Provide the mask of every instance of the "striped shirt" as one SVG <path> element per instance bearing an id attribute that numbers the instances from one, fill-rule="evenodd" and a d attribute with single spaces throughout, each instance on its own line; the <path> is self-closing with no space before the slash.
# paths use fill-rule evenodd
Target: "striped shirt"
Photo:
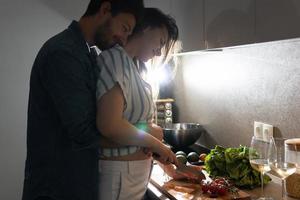
<path id="1" fill-rule="evenodd" d="M 117 84 L 119 85 L 122 91 L 125 102 L 123 114 L 123 118 L 127 120 L 134 125 L 140 123 L 146 123 L 151 121 L 153 117 L 154 109 L 154 103 L 152 97 L 151 87 L 148 83 L 144 81 L 140 75 L 136 66 L 132 58 L 128 56 L 127 52 L 120 46 L 116 45 L 116 46 L 108 50 L 102 51 L 100 55 L 97 58 L 97 62 L 99 69 L 99 74 L 97 83 L 96 96 L 98 101 L 100 98 Z M 126 151 L 129 153 L 125 154 L 120 148 L 111 150 L 106 149 L 102 150 L 107 152 L 113 152 L 111 153 L 105 153 L 106 155 L 111 154 L 111 156 L 122 155 L 120 154 L 126 155 L 135 152 L 139 149 L 135 147 L 128 147 Z M 116 152 L 122 152 L 117 154 Z"/>

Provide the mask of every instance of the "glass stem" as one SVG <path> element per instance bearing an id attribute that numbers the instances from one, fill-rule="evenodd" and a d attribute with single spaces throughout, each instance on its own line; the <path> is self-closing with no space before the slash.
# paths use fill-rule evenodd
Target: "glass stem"
<path id="1" fill-rule="evenodd" d="M 264 172 L 261 172 L 261 196 L 264 197 L 264 180 L 263 182 L 264 178 Z"/>
<path id="2" fill-rule="evenodd" d="M 285 179 L 282 179 L 282 200 L 284 200 L 284 194 L 285 192 L 284 187 L 284 183 Z"/>

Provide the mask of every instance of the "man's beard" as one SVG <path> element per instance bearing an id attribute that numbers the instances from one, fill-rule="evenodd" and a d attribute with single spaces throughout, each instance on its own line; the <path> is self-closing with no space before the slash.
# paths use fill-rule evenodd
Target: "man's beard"
<path id="1" fill-rule="evenodd" d="M 94 38 L 95 44 L 99 49 L 103 50 L 108 49 L 112 47 L 117 44 L 121 45 L 119 46 L 124 46 L 123 42 L 117 36 L 113 35 L 113 33 L 111 23 L 109 19 L 106 23 L 98 27 L 98 28 L 96 31 Z"/>
<path id="2" fill-rule="evenodd" d="M 94 38 L 95 44 L 99 49 L 104 50 L 109 48 L 115 45 L 116 43 L 111 39 L 111 35 L 112 33 L 110 21 L 107 21 L 106 23 L 98 27 L 95 34 Z"/>

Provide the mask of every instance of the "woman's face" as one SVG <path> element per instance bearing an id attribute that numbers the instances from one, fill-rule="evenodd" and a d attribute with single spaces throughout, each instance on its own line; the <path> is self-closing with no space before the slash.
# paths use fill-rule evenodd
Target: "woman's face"
<path id="1" fill-rule="evenodd" d="M 137 57 L 138 59 L 144 62 L 146 62 L 156 56 L 160 56 L 161 54 L 161 50 L 165 45 L 168 38 L 168 34 L 167 29 L 163 26 L 164 27 L 156 28 L 148 28 L 143 31 L 143 34 L 140 39 L 139 52 L 138 50 Z"/>

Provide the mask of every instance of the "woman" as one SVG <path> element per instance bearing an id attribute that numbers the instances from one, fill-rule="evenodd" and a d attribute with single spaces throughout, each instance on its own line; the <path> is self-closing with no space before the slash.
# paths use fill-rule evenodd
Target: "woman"
<path id="1" fill-rule="evenodd" d="M 102 147 L 99 151 L 100 155 L 99 169 L 100 175 L 100 194 L 99 199 L 109 200 L 112 199 L 141 199 L 146 191 L 151 169 L 152 161 L 151 157 L 144 152 L 145 148 L 154 153 L 162 164 L 178 163 L 175 154 L 161 142 L 162 138 L 162 132 L 161 128 L 152 124 L 154 109 L 150 85 L 143 80 L 138 69 L 138 65 L 133 61 L 137 59 L 144 62 L 156 56 L 161 56 L 163 47 L 165 59 L 172 48 L 178 37 L 178 29 L 174 20 L 157 9 L 148 7 L 145 11 L 145 16 L 142 24 L 137 25 L 125 48 L 117 46 L 101 53 L 97 59 L 98 65 L 100 69 L 100 73 L 97 86 L 97 127 L 102 134 L 108 141 L 103 142 Z"/>

